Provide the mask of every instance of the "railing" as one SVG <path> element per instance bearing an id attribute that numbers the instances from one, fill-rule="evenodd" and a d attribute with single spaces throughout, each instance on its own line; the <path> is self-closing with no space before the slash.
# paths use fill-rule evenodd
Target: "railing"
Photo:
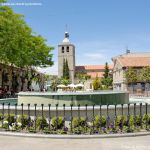
<path id="1" fill-rule="evenodd" d="M 148 91 L 129 91 L 130 96 L 137 97 L 150 97 L 150 90 Z"/>
<path id="2" fill-rule="evenodd" d="M 114 133 L 131 132 L 140 131 L 140 129 L 145 130 L 150 130 L 150 105 L 146 104 L 128 104 L 114 105 L 108 106 L 110 105 L 102 106 L 104 105 L 94 106 L 96 105 L 90 106 L 86 105 L 81 107 L 80 105 L 76 106 L 70 105 L 70 107 L 66 107 L 64 104 L 62 108 L 57 104 L 53 108 L 50 103 L 48 106 L 44 106 L 44 104 L 41 104 L 41 107 L 37 107 L 37 105 L 32 106 L 31 107 L 29 103 L 26 107 L 22 104 L 18 107 L 16 103 L 15 106 L 10 106 L 10 104 L 6 105 L 3 103 L 0 109 L 1 114 L 0 115 L 0 120 L 1 130 L 5 130 L 25 132 L 43 132 L 49 134 L 89 134 Z"/>

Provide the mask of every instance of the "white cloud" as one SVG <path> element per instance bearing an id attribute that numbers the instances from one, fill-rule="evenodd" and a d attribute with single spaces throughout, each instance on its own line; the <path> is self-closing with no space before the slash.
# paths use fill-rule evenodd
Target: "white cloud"
<path id="1" fill-rule="evenodd" d="M 98 60 L 96 59 L 100 60 L 98 59 L 104 59 L 105 57 L 103 54 L 99 53 L 85 53 L 84 55 L 87 59 Z"/>
<path id="2" fill-rule="evenodd" d="M 58 75 L 58 62 L 57 63 L 56 61 L 52 67 L 42 68 L 38 68 L 38 72 L 39 71 L 46 74 L 53 75 Z"/>
<path id="3" fill-rule="evenodd" d="M 76 51 L 76 64 L 79 65 L 94 65 L 105 64 L 105 62 L 112 63 L 111 58 L 114 56 L 118 55 L 118 51 L 115 50 L 121 50 L 123 49 L 122 45 L 116 42 L 110 41 L 100 41 L 102 40 L 96 41 L 96 40 L 94 41 L 85 41 L 78 43 L 77 42 Z"/>

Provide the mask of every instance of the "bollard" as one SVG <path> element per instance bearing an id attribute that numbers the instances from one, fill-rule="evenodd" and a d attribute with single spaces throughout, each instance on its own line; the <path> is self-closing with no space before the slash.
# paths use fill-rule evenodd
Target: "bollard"
<path id="1" fill-rule="evenodd" d="M 17 102 L 15 105 L 15 130 L 17 127 Z"/>
<path id="2" fill-rule="evenodd" d="M 21 127 L 23 131 L 23 126 L 24 128 L 23 123 L 23 118 L 24 120 L 23 113 L 23 102 L 21 105 L 21 125 L 22 123 Z"/>
<path id="3" fill-rule="evenodd" d="M 120 127 L 122 132 L 123 128 L 123 108 L 124 104 L 121 104 L 121 117 L 122 115 L 121 120 L 121 126 Z"/>
<path id="4" fill-rule="evenodd" d="M 136 103 L 134 103 L 134 127 L 136 130 Z"/>
<path id="5" fill-rule="evenodd" d="M 48 104 L 49 109 L 48 118 L 48 123 L 49 121 L 48 126 L 50 132 L 51 126 L 51 111 L 50 113 L 51 104 Z"/>
<path id="6" fill-rule="evenodd" d="M 29 120 L 28 127 L 28 131 L 30 128 L 31 124 L 30 111 L 30 104 L 28 104 L 28 122 Z"/>
<path id="7" fill-rule="evenodd" d="M 148 111 L 147 113 L 148 105 L 148 103 L 145 104 L 146 108 L 146 115 L 145 113 L 146 117 L 146 128 L 147 130 L 148 122 L 148 113 L 147 115 Z"/>
<path id="8" fill-rule="evenodd" d="M 127 121 L 128 127 L 130 130 L 130 104 L 128 104 L 128 112 Z"/>
<path id="9" fill-rule="evenodd" d="M 34 116 L 35 128 L 35 133 L 36 131 L 36 121 L 37 117 L 36 119 L 37 115 L 36 109 L 37 105 L 38 104 L 34 104 L 35 109 L 34 112 Z"/>
<path id="10" fill-rule="evenodd" d="M 93 122 L 93 134 L 94 132 L 95 126 L 94 128 L 95 124 L 94 125 L 95 118 L 95 114 L 94 109 L 95 105 L 93 105 L 93 120 L 92 118 Z"/>
<path id="11" fill-rule="evenodd" d="M 8 103 L 8 124 L 7 128 L 9 131 L 10 119 L 10 103 Z"/>
<path id="12" fill-rule="evenodd" d="M 71 134 L 72 132 L 72 119 L 73 121 L 72 110 L 73 104 L 69 105 L 71 106 L 71 120 L 70 118 L 71 124 Z"/>
<path id="13" fill-rule="evenodd" d="M 64 132 L 65 130 L 65 122 L 66 118 L 65 115 L 65 104 L 63 104 L 63 109 L 64 115 L 63 113 L 64 119 L 63 117 L 64 123 Z"/>
<path id="14" fill-rule="evenodd" d="M 108 130 L 109 126 L 109 105 L 107 103 L 107 112 L 106 123 L 106 127 Z"/>
<path id="15" fill-rule="evenodd" d="M 58 128 L 58 104 L 56 104 L 56 131 Z"/>
<path id="16" fill-rule="evenodd" d="M 87 103 L 85 106 L 85 110 L 86 122 L 86 133 L 87 131 L 88 120 L 87 111 L 87 105 L 88 107 Z"/>
<path id="17" fill-rule="evenodd" d="M 78 131 L 79 133 L 80 125 L 79 127 L 80 119 L 80 103 L 78 106 Z"/>
<path id="18" fill-rule="evenodd" d="M 117 105 L 115 103 L 115 112 L 114 125 L 115 129 L 116 128 L 116 124 L 117 114 L 117 110 L 116 112 L 117 108 Z"/>
<path id="19" fill-rule="evenodd" d="M 2 103 L 2 129 L 4 126 L 4 103 Z"/>
<path id="20" fill-rule="evenodd" d="M 44 127 L 44 123 L 43 125 L 44 121 L 44 117 L 43 110 L 44 104 L 41 104 L 42 110 L 42 115 L 41 128 L 43 131 Z"/>
<path id="21" fill-rule="evenodd" d="M 142 129 L 142 103 L 140 103 L 140 126 Z"/>
<path id="22" fill-rule="evenodd" d="M 101 109 L 102 105 L 100 103 L 100 131 L 102 128 L 102 110 Z"/>

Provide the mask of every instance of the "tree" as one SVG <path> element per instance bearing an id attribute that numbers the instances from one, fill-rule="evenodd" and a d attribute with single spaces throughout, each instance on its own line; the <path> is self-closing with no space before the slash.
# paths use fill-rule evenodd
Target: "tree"
<path id="1" fill-rule="evenodd" d="M 0 3 L 2 3 L 6 2 L 6 0 L 0 0 Z"/>
<path id="2" fill-rule="evenodd" d="M 104 86 L 104 89 L 108 89 L 108 88 L 112 87 L 112 83 L 113 81 L 112 77 L 108 77 L 106 78 L 102 78 L 102 81 L 101 81 Z"/>
<path id="3" fill-rule="evenodd" d="M 105 79 L 109 77 L 109 67 L 107 62 L 106 61 L 105 66 L 104 75 L 103 75 Z"/>
<path id="4" fill-rule="evenodd" d="M 125 76 L 127 84 L 129 84 L 130 83 L 132 87 L 133 92 L 134 90 L 134 83 L 138 81 L 137 71 L 131 67 L 130 67 L 126 70 L 125 75 Z"/>
<path id="5" fill-rule="evenodd" d="M 97 75 L 95 79 L 93 82 L 93 88 L 94 90 L 98 90 L 101 89 L 101 83 L 99 78 L 98 77 Z"/>
<path id="6" fill-rule="evenodd" d="M 65 59 L 63 59 L 63 78 L 67 77 L 66 76 L 66 66 Z"/>
<path id="7" fill-rule="evenodd" d="M 78 82 L 83 82 L 83 83 L 87 80 L 91 78 L 91 76 L 89 74 L 88 76 L 86 72 L 76 72 L 75 77 L 80 81 Z"/>
<path id="8" fill-rule="evenodd" d="M 110 72 L 109 67 L 107 61 L 105 64 L 105 68 L 102 80 L 101 81 L 105 88 L 106 89 L 107 89 L 112 86 L 113 79 L 112 78 L 109 74 Z"/>
<path id="9" fill-rule="evenodd" d="M 146 83 L 149 82 L 150 82 L 150 67 L 143 67 L 140 72 L 139 76 L 139 80 Z"/>
<path id="10" fill-rule="evenodd" d="M 136 70 L 135 70 L 131 67 L 130 67 L 126 70 L 125 74 L 126 82 L 129 83 L 137 82 L 138 79 Z"/>
<path id="11" fill-rule="evenodd" d="M 61 84 L 66 85 L 70 84 L 70 80 L 69 79 L 61 78 L 60 80 Z"/>
<path id="12" fill-rule="evenodd" d="M 32 29 L 28 26 L 24 20 L 23 15 L 18 14 L 14 13 L 12 9 L 10 7 L 4 6 L 0 6 L 0 48 L 1 46 L 0 53 L 0 58 L 5 65 L 7 63 L 12 64 L 19 67 L 42 66 L 46 65 L 50 66 L 53 65 L 52 56 L 51 52 L 53 48 L 47 45 L 46 41 L 43 37 L 32 32 Z"/>
<path id="13" fill-rule="evenodd" d="M 50 81 L 52 91 L 56 91 L 57 90 L 57 86 L 61 83 L 59 78 L 57 76 L 53 76 Z"/>
<path id="14" fill-rule="evenodd" d="M 69 71 L 68 60 L 66 58 L 66 79 L 67 79 L 71 78 L 69 76 Z"/>
<path id="15" fill-rule="evenodd" d="M 24 20 L 24 19 L 23 15 L 15 13 L 10 7 L 4 6 L 0 6 L 0 59 L 2 63 L 11 65 L 11 77 L 13 74 L 13 70 L 14 66 L 17 67 L 24 68 L 29 71 L 26 72 L 32 71 L 34 66 L 41 66 L 39 67 L 51 66 L 53 65 L 52 56 L 51 51 L 52 53 L 53 47 L 51 47 L 46 44 L 46 40 L 41 36 L 40 35 L 36 35 L 36 33 L 33 33 L 32 29 L 28 26 Z M 2 0 L 0 0 L 0 2 L 5 2 Z"/>
<path id="16" fill-rule="evenodd" d="M 65 79 L 69 79 L 70 78 L 69 75 L 69 68 L 67 59 L 64 59 L 63 66 L 63 78 Z"/>

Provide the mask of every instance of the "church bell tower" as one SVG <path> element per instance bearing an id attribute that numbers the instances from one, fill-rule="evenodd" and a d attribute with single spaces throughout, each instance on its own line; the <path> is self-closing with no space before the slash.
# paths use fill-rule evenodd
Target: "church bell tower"
<path id="1" fill-rule="evenodd" d="M 68 61 L 69 71 L 69 75 L 70 79 L 72 82 L 73 83 L 74 83 L 75 69 L 75 46 L 70 42 L 69 37 L 69 33 L 67 32 L 65 32 L 65 36 L 63 41 L 58 46 L 58 76 L 59 78 L 63 76 L 63 66 L 64 60 L 67 60 Z"/>

